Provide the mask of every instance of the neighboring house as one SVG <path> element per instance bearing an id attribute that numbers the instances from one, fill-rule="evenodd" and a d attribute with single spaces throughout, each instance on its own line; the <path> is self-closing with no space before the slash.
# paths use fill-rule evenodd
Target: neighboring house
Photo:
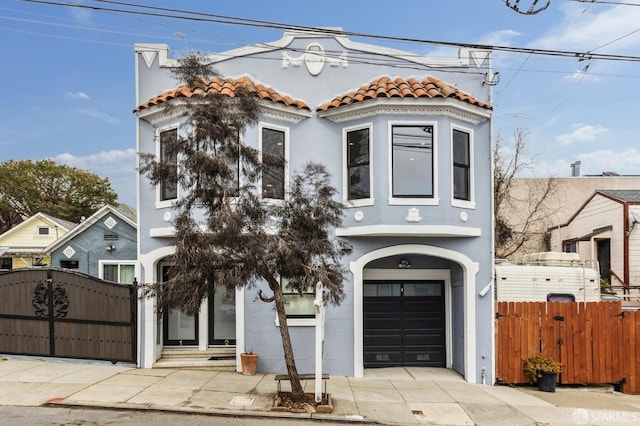
<path id="1" fill-rule="evenodd" d="M 609 282 L 618 295 L 631 294 L 636 301 L 640 299 L 640 190 L 596 190 L 573 214 L 565 223 L 549 229 L 551 249 L 555 251 L 578 252 L 582 259 L 598 260 L 601 278 Z M 635 289 L 629 291 L 630 287 Z"/>
<path id="2" fill-rule="evenodd" d="M 51 266 L 69 269 L 106 280 L 122 283 L 133 283 L 137 254 L 137 235 L 136 212 L 133 208 L 120 203 L 117 207 L 106 205 L 84 220 L 64 236 L 54 242 L 45 249 L 51 256 Z"/>
<path id="3" fill-rule="evenodd" d="M 423 366 L 453 368 L 471 382 L 493 383 L 494 344 L 493 340 L 492 255 L 491 106 L 492 74 L 488 50 L 460 49 L 458 58 L 427 58 L 414 53 L 354 42 L 337 32 L 322 33 L 286 32 L 281 40 L 212 55 L 211 62 L 226 80 L 210 84 L 209 91 L 232 95 L 236 85 L 244 84 L 260 97 L 263 110 L 259 123 L 241 135 L 243 142 L 264 151 L 281 152 L 289 162 L 284 170 L 270 171 L 283 179 L 262 180 L 264 199 L 284 198 L 290 174 L 310 160 L 326 164 L 341 199 L 346 205 L 343 226 L 335 232 L 353 245 L 353 253 L 342 260 L 350 272 L 345 283 L 346 299 L 339 307 L 327 307 L 323 362 L 325 372 L 360 377 L 365 368 L 392 366 Z M 215 294 L 194 318 L 176 310 L 160 312 L 153 299 L 141 298 L 139 339 L 140 367 L 151 367 L 166 348 L 182 345 L 204 351 L 215 345 L 235 345 L 236 354 L 251 349 L 259 353 L 258 371 L 285 372 L 282 349 L 273 305 L 256 301 L 256 289 L 242 289 L 233 294 Z M 185 135 L 189 127 L 179 108 L 166 108 L 194 95 L 172 78 L 171 68 L 177 65 L 166 45 L 136 44 L 137 152 L 162 155 L 164 138 L 172 132 Z M 155 187 L 142 175 L 139 179 L 139 263 L 140 283 L 160 282 L 170 274 L 170 256 L 175 252 L 172 206 L 183 189 L 161 184 Z M 311 296 L 290 298 L 289 323 L 299 372 L 314 372 L 314 311 Z"/>
<path id="4" fill-rule="evenodd" d="M 42 213 L 37 213 L 26 220 L 0 235 L 0 270 L 7 270 L 50 265 L 50 258 L 45 249 L 49 245 L 63 236 L 77 224 Z"/>
<path id="5" fill-rule="evenodd" d="M 640 189 L 640 175 L 620 175 L 606 171 L 600 175 L 580 175 L 578 165 L 572 164 L 572 177 L 557 177 L 557 188 L 548 198 L 544 200 L 538 220 L 533 223 L 529 229 L 530 238 L 521 249 L 508 258 L 512 261 L 520 261 L 525 254 L 554 250 L 549 244 L 549 229 L 566 223 L 584 201 L 597 190 L 635 190 Z M 529 214 L 531 201 L 535 202 L 535 195 L 540 193 L 548 178 L 517 178 L 512 181 L 511 198 L 514 204 L 502 206 L 501 214 L 519 230 Z"/>

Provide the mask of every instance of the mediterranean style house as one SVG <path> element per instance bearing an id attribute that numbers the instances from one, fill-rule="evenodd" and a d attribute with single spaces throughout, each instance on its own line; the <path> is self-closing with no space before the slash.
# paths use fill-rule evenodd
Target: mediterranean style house
<path id="1" fill-rule="evenodd" d="M 343 225 L 334 232 L 354 245 L 352 254 L 342 260 L 349 272 L 345 286 L 347 297 L 339 307 L 326 307 L 322 359 L 325 373 L 362 377 L 367 368 L 398 366 L 425 366 L 455 369 L 471 383 L 493 383 L 494 367 L 492 266 L 493 262 L 491 143 L 492 117 L 491 92 L 494 81 L 489 51 L 461 48 L 455 58 L 437 58 L 351 41 L 336 28 L 311 32 L 286 32 L 280 40 L 210 55 L 210 62 L 223 77 L 209 83 L 208 90 L 230 96 L 242 84 L 261 99 L 261 121 L 241 135 L 241 141 L 264 152 L 281 153 L 288 160 L 285 168 L 263 176 L 260 193 L 266 201 L 286 197 L 290 174 L 311 159 L 325 165 L 333 177 L 333 183 L 345 205 Z M 212 296 L 194 317 L 156 306 L 155 299 L 142 298 L 139 313 L 139 366 L 152 367 L 169 349 L 179 347 L 207 354 L 214 348 L 227 348 L 234 355 L 251 350 L 259 353 L 258 372 L 285 372 L 280 335 L 273 306 L 256 300 L 257 289 L 241 289 L 230 295 L 222 291 Z M 174 133 L 185 135 L 189 130 L 180 107 L 181 99 L 207 94 L 193 94 L 169 71 L 178 64 L 164 44 L 135 44 L 137 152 L 164 156 L 163 141 Z M 169 276 L 174 249 L 173 204 L 184 189 L 169 185 L 152 186 L 144 175 L 138 177 L 138 274 L 140 283 L 160 282 Z M 313 294 L 289 296 L 288 317 L 299 372 L 314 372 L 315 359 Z"/>

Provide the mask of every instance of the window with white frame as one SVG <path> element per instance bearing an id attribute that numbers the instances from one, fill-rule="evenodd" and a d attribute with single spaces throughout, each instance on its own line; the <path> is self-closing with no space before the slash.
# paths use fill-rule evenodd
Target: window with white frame
<path id="1" fill-rule="evenodd" d="M 231 171 L 232 176 L 227 182 L 229 191 L 231 196 L 237 196 L 239 191 L 240 183 L 240 137 L 239 132 L 236 131 L 235 138 L 235 154 L 238 156 L 234 158 L 231 155 L 227 163 Z"/>
<path id="2" fill-rule="evenodd" d="M 41 236 L 49 236 L 50 234 L 50 227 L 48 226 L 43 226 L 37 226 L 36 229 L 36 235 Z"/>
<path id="3" fill-rule="evenodd" d="M 453 129 L 452 134 L 452 147 L 453 169 L 453 198 L 457 200 L 471 201 L 471 144 L 470 133 L 457 129 Z"/>
<path id="4" fill-rule="evenodd" d="M 283 200 L 285 195 L 286 145 L 286 134 L 285 130 L 268 127 L 261 127 L 261 145 L 263 169 L 261 179 L 261 193 L 263 198 L 270 199 L 278 199 Z"/>
<path id="5" fill-rule="evenodd" d="M 132 284 L 135 276 L 135 263 L 131 262 L 104 262 L 101 266 L 101 279 L 123 284 Z"/>
<path id="6" fill-rule="evenodd" d="M 315 287 L 312 287 L 303 293 L 293 292 L 287 289 L 287 278 L 281 278 L 281 285 L 283 289 L 283 293 L 285 304 L 285 311 L 288 319 L 296 319 L 315 318 L 315 309 L 314 305 L 315 295 Z"/>
<path id="7" fill-rule="evenodd" d="M 168 176 L 162 179 L 158 186 L 159 196 L 158 201 L 161 202 L 171 201 L 177 199 L 177 153 L 168 151 L 168 147 L 171 142 L 176 140 L 178 136 L 178 128 L 170 128 L 172 129 L 162 130 L 159 132 L 158 155 L 159 161 L 172 163 L 176 164 L 176 176 Z"/>
<path id="8" fill-rule="evenodd" d="M 371 199 L 371 191 L 372 175 L 370 145 L 371 147 L 371 126 L 362 128 L 345 129 L 344 136 L 346 151 L 345 156 L 346 178 L 345 199 L 353 204 L 358 204 L 358 201 Z"/>
<path id="9" fill-rule="evenodd" d="M 219 177 L 222 181 L 225 190 L 229 196 L 234 197 L 238 195 L 240 180 L 240 133 L 234 128 L 233 135 L 228 138 L 230 139 L 221 141 L 208 139 L 197 145 L 197 149 L 203 151 L 210 158 L 217 161 L 219 165 L 217 168 Z"/>
<path id="10" fill-rule="evenodd" d="M 434 125 L 391 125 L 391 163 L 392 168 L 391 189 L 393 198 L 434 198 L 435 179 L 434 160 Z"/>

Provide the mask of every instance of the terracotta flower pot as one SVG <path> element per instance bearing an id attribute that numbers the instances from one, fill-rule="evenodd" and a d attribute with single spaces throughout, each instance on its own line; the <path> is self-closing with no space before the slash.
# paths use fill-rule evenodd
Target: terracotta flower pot
<path id="1" fill-rule="evenodd" d="M 259 356 L 257 353 L 241 353 L 241 357 L 242 373 L 244 375 L 255 375 L 257 363 Z"/>

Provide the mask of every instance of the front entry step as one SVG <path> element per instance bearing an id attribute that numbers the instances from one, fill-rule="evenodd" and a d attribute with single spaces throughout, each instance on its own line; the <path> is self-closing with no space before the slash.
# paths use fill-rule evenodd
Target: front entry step
<path id="1" fill-rule="evenodd" d="M 167 347 L 163 348 L 160 359 L 153 364 L 152 368 L 170 368 L 193 369 L 223 371 L 235 371 L 236 367 L 236 350 L 235 346 L 221 346 L 219 347 L 211 347 L 204 351 L 199 350 L 195 347 Z"/>

